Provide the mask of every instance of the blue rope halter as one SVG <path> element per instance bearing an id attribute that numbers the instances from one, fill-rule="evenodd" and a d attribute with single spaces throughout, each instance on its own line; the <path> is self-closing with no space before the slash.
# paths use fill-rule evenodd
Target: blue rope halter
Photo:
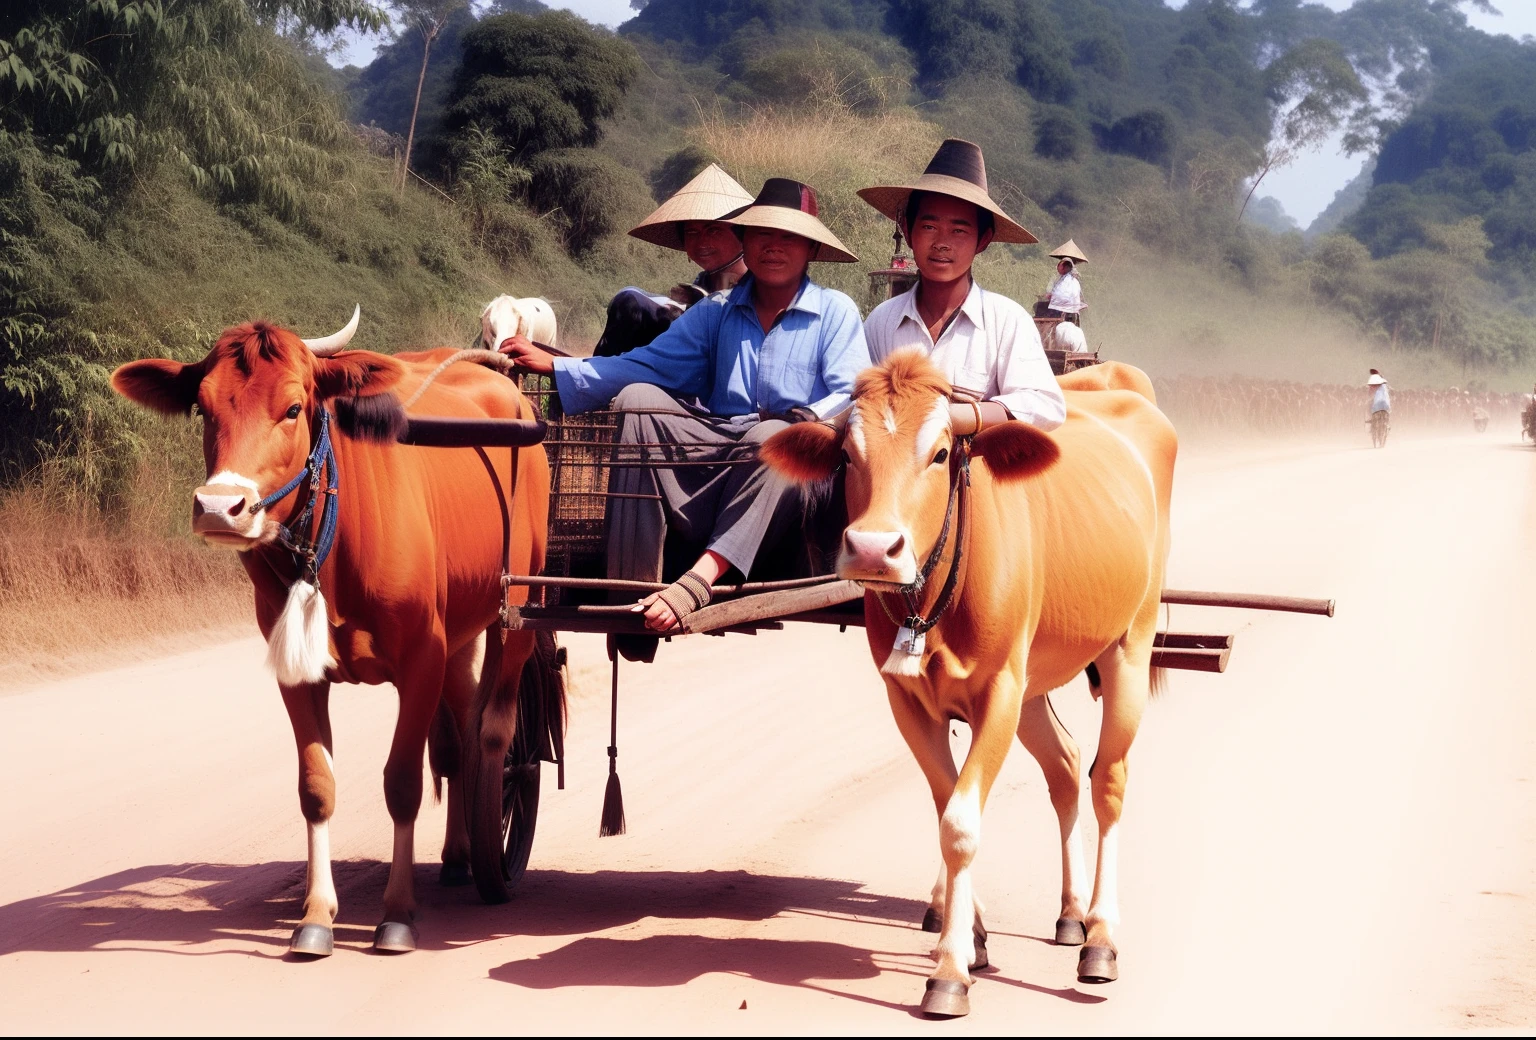
<path id="1" fill-rule="evenodd" d="M 321 406 L 319 432 L 303 469 L 283 487 L 248 508 L 252 516 L 277 503 L 298 488 L 308 476 L 309 497 L 292 527 L 279 523 L 279 540 L 293 555 L 300 570 L 300 579 L 318 587 L 318 573 L 333 548 L 336 534 L 339 491 L 339 472 L 330 434 L 330 417 L 328 409 Z M 324 497 L 319 534 L 312 542 L 307 537 L 316 503 L 323 489 Z M 322 469 L 325 474 L 325 482 L 322 489 L 321 477 Z"/>

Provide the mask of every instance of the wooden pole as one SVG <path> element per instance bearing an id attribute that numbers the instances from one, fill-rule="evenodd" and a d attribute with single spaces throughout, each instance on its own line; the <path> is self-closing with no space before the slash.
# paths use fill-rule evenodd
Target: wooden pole
<path id="1" fill-rule="evenodd" d="M 1333 617 L 1335 610 L 1335 600 L 1245 593 L 1206 592 L 1164 589 L 1161 602 L 1168 604 L 1223 607 L 1312 614 Z"/>

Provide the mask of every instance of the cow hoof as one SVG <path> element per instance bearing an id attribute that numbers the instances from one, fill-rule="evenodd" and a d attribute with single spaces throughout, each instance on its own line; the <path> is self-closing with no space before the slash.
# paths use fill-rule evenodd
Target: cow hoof
<path id="1" fill-rule="evenodd" d="M 1117 956 L 1115 950 L 1107 947 L 1089 946 L 1083 948 L 1080 954 L 1078 970 L 1078 981 L 1091 984 L 1099 984 L 1112 982 L 1118 979 Z"/>
<path id="2" fill-rule="evenodd" d="M 925 993 L 920 1006 L 921 1013 L 931 1017 L 953 1018 L 968 1015 L 969 1011 L 968 987 L 964 982 L 931 978 L 926 982 Z"/>
<path id="3" fill-rule="evenodd" d="M 445 887 L 459 887 L 466 886 L 472 883 L 472 876 L 468 864 L 452 863 L 444 863 L 440 869 L 439 884 Z"/>
<path id="4" fill-rule="evenodd" d="M 938 912 L 930 906 L 925 912 L 920 929 L 924 932 L 936 934 L 942 932 L 942 919 Z"/>
<path id="5" fill-rule="evenodd" d="M 416 950 L 416 936 L 413 928 L 407 923 L 386 921 L 376 928 L 373 947 L 376 951 L 391 953 L 404 953 Z"/>
<path id="6" fill-rule="evenodd" d="M 1056 923 L 1055 930 L 1055 944 L 1062 946 L 1082 946 L 1086 941 L 1086 932 L 1084 922 L 1063 918 L 1059 918 Z"/>
<path id="7" fill-rule="evenodd" d="M 333 953 L 334 948 L 333 931 L 330 927 L 318 924 L 300 924 L 291 935 L 289 950 L 294 955 L 309 958 L 327 957 Z"/>

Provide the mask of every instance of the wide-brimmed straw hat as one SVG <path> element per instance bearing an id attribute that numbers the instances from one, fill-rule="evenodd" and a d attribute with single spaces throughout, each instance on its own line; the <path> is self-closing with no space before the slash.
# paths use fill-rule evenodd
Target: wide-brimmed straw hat
<path id="1" fill-rule="evenodd" d="M 1072 261 L 1074 265 L 1089 262 L 1074 241 L 1069 239 L 1066 243 L 1060 246 L 1049 254 L 1053 258 Z"/>
<path id="2" fill-rule="evenodd" d="M 727 213 L 740 209 L 743 205 L 752 201 L 752 195 L 717 165 L 712 163 L 665 201 L 640 224 L 628 232 L 630 236 L 664 247 L 679 250 L 684 249 L 679 224 L 686 221 L 718 221 Z"/>
<path id="3" fill-rule="evenodd" d="M 958 139 L 947 139 L 942 143 L 920 178 L 913 184 L 864 188 L 857 192 L 862 198 L 885 216 L 897 222 L 902 221 L 909 197 L 916 191 L 944 194 L 978 206 L 993 215 L 995 226 L 995 240 L 999 242 L 1025 244 L 1038 242 L 1037 238 L 1021 225 L 1011 219 L 989 195 L 983 155 L 979 145 Z"/>
<path id="4" fill-rule="evenodd" d="M 751 203 L 721 218 L 725 222 L 738 226 L 768 228 L 792 232 L 817 243 L 818 247 L 812 261 L 850 263 L 858 260 L 819 219 L 819 207 L 815 190 L 808 185 L 786 178 L 771 178 L 766 180 L 759 194 Z"/>

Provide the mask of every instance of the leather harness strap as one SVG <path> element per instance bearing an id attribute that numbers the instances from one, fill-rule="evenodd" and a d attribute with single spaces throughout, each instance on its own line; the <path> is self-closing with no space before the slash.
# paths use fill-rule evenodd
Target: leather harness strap
<path id="1" fill-rule="evenodd" d="M 970 436 L 955 438 L 951 455 L 950 492 L 945 518 L 938 540 L 914 582 L 901 588 L 900 593 L 908 610 L 905 620 L 899 620 L 892 612 L 883 595 L 877 593 L 876 598 L 890 621 L 918 636 L 923 635 L 937 625 L 950 604 L 958 584 L 968 533 L 968 521 Z M 920 598 L 950 539 L 952 526 L 958 528 L 948 574 L 933 608 L 925 615 L 920 609 Z"/>
<path id="2" fill-rule="evenodd" d="M 278 523 L 278 539 L 294 558 L 299 570 L 299 579 L 319 587 L 318 573 L 334 546 L 338 522 L 339 471 L 330 433 L 330 411 L 322 405 L 319 411 L 318 434 L 303 469 L 281 488 L 251 505 L 248 511 L 253 515 L 273 506 L 301 486 L 308 476 L 309 494 L 297 518 L 291 525 Z M 317 500 L 324 494 L 318 535 L 311 541 L 309 534 Z M 322 471 L 326 477 L 322 486 Z"/>

